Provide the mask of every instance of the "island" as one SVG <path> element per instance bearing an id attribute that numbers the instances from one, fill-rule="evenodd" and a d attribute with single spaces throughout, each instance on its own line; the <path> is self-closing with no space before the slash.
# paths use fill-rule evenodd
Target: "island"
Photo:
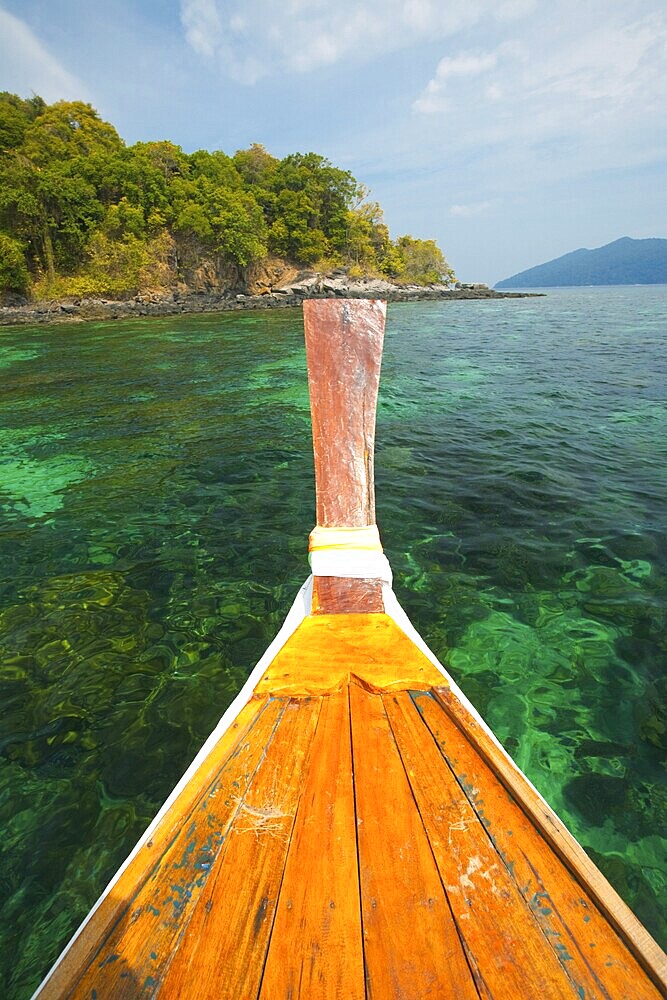
<path id="1" fill-rule="evenodd" d="M 37 95 L 27 99 L 6 92 L 0 93 L 0 323 L 30 323 L 297 305 L 303 298 L 334 295 L 389 298 L 494 297 L 500 294 L 481 286 L 454 287 L 455 273 L 434 240 L 402 235 L 391 239 L 380 205 L 369 199 L 370 189 L 317 153 L 292 153 L 278 160 L 258 142 L 229 156 L 221 150 L 188 152 L 168 141 L 137 142 L 129 147 L 91 105 L 78 101 L 59 101 L 50 105 Z"/>
<path id="2" fill-rule="evenodd" d="M 495 289 L 538 288 L 564 286 L 655 284 L 667 283 L 667 239 L 656 238 L 634 239 L 626 236 L 596 249 L 579 249 L 547 262 L 520 272 L 496 283 Z"/>

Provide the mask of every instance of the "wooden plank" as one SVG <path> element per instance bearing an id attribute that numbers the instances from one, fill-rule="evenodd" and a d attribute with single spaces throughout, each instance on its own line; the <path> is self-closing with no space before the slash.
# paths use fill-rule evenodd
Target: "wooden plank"
<path id="1" fill-rule="evenodd" d="M 152 899 L 159 898 L 161 881 L 186 844 L 210 834 L 201 830 L 202 819 L 208 824 L 209 809 L 213 803 L 215 815 L 228 797 L 230 776 L 223 773 L 233 758 L 235 769 L 249 776 L 282 711 L 281 702 L 255 698 L 246 705 L 197 770 L 148 840 L 133 858 L 65 953 L 51 976 L 42 987 L 38 996 L 58 1000 L 65 996 L 90 996 L 91 984 L 115 982 L 119 997 L 125 984 L 130 988 L 141 972 L 131 973 L 140 963 L 138 953 L 145 954 L 139 930 L 148 937 L 152 932 L 159 939 L 169 934 L 168 924 L 163 931 L 154 911 Z M 197 880 L 207 873 L 203 867 L 196 875 Z M 194 818 L 197 829 L 189 833 Z M 219 823 L 224 825 L 224 815 L 219 814 Z"/>
<path id="2" fill-rule="evenodd" d="M 350 691 L 354 775 L 367 989 L 368 1000 L 422 1000 L 428 996 L 442 1000 L 477 1000 L 478 993 L 457 932 L 438 873 L 383 706 L 382 697 L 353 686 Z"/>
<path id="3" fill-rule="evenodd" d="M 353 679 L 372 690 L 425 689 L 445 682 L 445 678 L 390 617 L 384 614 L 351 614 L 347 615 L 319 615 L 306 618 L 271 663 L 255 689 L 257 695 L 301 696 L 326 694 L 341 690 Z"/>
<path id="4" fill-rule="evenodd" d="M 289 702 L 250 786 L 241 802 L 226 840 L 224 854 L 206 884 L 165 977 L 161 992 L 166 997 L 186 997 L 191 1000 L 247 1000 L 259 993 L 268 944 L 293 826 L 320 707 L 320 701 L 307 699 Z"/>
<path id="5" fill-rule="evenodd" d="M 317 525 L 359 527 L 375 523 L 374 475 L 373 467 L 376 410 L 386 311 L 386 304 L 375 300 L 306 300 L 303 305 L 313 436 L 316 485 Z"/>
<path id="6" fill-rule="evenodd" d="M 554 849 L 587 889 L 592 898 L 641 964 L 658 985 L 667 991 L 667 956 L 616 892 L 554 812 L 529 784 L 518 768 L 506 758 L 495 743 L 448 688 L 439 688 L 435 693 L 440 702 L 459 727 L 464 726 L 474 741 L 479 753 L 494 771 Z"/>
<path id="7" fill-rule="evenodd" d="M 293 832 L 261 989 L 261 1000 L 274 1000 L 279 997 L 314 1000 L 364 1000 L 365 992 L 351 751 L 348 695 L 346 691 L 323 699 L 308 772 Z"/>
<path id="8" fill-rule="evenodd" d="M 384 613 L 384 606 L 382 592 L 382 581 L 378 579 L 361 579 L 346 577 L 325 577 L 315 576 L 313 581 L 312 614 Z"/>
<path id="9" fill-rule="evenodd" d="M 521 892 L 529 902 L 548 939 L 570 971 L 571 978 L 584 985 L 586 997 L 602 997 L 620 1000 L 656 1000 L 660 995 L 631 952 L 598 908 L 589 890 L 588 879 L 567 867 L 547 837 L 539 817 L 548 808 L 532 790 L 528 797 L 526 780 L 504 756 L 478 723 L 448 690 L 439 689 L 436 698 L 415 694 L 414 699 L 437 742 L 471 803 L 481 818 Z M 530 801 L 533 797 L 539 800 L 539 805 Z"/>
<path id="10" fill-rule="evenodd" d="M 540 1000 L 561 1000 L 565 996 L 576 997 L 575 987 L 544 936 L 529 906 L 519 891 L 489 838 L 484 827 L 460 787 L 408 693 L 385 695 L 383 701 L 435 859 L 447 893 L 454 919 L 471 963 L 494 1000 L 514 1000 L 518 997 L 540 996 Z"/>

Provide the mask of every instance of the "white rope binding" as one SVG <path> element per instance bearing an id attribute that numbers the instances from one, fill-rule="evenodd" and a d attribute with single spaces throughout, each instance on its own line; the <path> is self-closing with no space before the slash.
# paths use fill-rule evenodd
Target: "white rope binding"
<path id="1" fill-rule="evenodd" d="M 316 526 L 309 538 L 309 562 L 314 576 L 322 576 L 379 579 L 391 586 L 393 577 L 390 565 L 383 552 L 378 530 L 376 524 L 362 527 L 328 527 Z"/>

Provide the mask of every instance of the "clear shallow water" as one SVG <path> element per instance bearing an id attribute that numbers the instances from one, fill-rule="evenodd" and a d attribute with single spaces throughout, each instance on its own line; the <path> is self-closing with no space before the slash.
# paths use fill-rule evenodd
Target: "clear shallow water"
<path id="1" fill-rule="evenodd" d="M 0 996 L 27 997 L 157 810 L 277 630 L 307 570 L 305 548 L 314 513 L 310 431 L 300 313 L 266 312 L 0 332 L 0 855 Z M 512 753 L 653 933 L 665 942 L 665 819 L 665 664 L 667 644 L 667 287 L 555 290 L 542 299 L 390 305 L 378 420 L 377 469 L 378 518 L 400 598 L 413 621 Z"/>

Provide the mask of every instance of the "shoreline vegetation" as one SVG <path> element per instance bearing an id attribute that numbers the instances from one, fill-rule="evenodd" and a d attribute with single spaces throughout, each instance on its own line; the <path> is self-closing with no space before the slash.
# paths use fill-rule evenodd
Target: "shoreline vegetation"
<path id="1" fill-rule="evenodd" d="M 342 295 L 407 299 L 496 297 L 501 294 L 479 285 L 455 287 L 456 275 L 435 241 L 406 235 L 391 238 L 381 208 L 364 185 L 317 153 L 293 153 L 279 160 L 257 143 L 230 156 L 221 151 L 199 150 L 189 154 L 169 141 L 139 142 L 129 146 L 89 103 L 60 101 L 50 105 L 37 95 L 26 99 L 4 91 L 0 95 L 0 321 L 2 325 L 286 306 L 311 296 Z"/>
<path id="2" fill-rule="evenodd" d="M 379 298 L 391 302 L 476 299 L 497 299 L 535 297 L 538 293 L 496 291 L 484 285 L 461 285 L 454 287 L 440 283 L 428 285 L 395 284 L 378 278 L 351 279 L 347 274 L 307 272 L 299 275 L 297 279 L 282 286 L 248 290 L 226 289 L 195 290 L 180 288 L 141 293 L 129 299 L 111 299 L 92 297 L 37 301 L 0 307 L 0 326 L 30 325 L 111 320 L 145 316 L 163 316 L 297 307 L 307 298 Z"/>

